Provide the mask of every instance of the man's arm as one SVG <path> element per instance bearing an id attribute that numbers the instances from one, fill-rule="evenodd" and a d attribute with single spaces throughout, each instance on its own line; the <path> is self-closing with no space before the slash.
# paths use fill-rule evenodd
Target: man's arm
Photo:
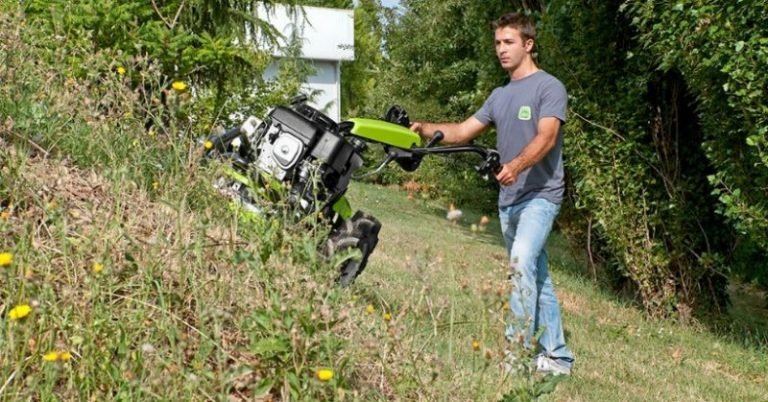
<path id="1" fill-rule="evenodd" d="M 521 152 L 518 156 L 503 165 L 496 177 L 500 184 L 505 185 L 513 184 L 517 179 L 519 173 L 541 161 L 555 146 L 561 123 L 559 119 L 555 117 L 544 117 L 539 120 L 538 125 L 538 131 L 536 135 Z"/>
<path id="2" fill-rule="evenodd" d="M 469 142 L 488 129 L 489 126 L 481 122 L 473 116 L 460 123 L 440 123 L 414 122 L 409 129 L 427 138 L 432 138 L 435 132 L 439 131 L 443 132 L 444 136 L 442 143 L 449 144 L 464 144 Z"/>

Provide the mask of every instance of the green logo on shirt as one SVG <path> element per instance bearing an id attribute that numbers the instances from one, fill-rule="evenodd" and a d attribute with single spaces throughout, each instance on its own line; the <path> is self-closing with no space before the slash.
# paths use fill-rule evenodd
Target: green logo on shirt
<path id="1" fill-rule="evenodd" d="M 531 110 L 530 106 L 521 106 L 518 112 L 518 119 L 521 120 L 530 120 L 532 116 Z"/>

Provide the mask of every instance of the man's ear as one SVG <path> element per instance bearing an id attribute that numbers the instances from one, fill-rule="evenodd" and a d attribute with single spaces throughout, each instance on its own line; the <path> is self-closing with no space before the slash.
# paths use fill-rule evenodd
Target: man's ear
<path id="1" fill-rule="evenodd" d="M 527 52 L 532 52 L 535 44 L 535 42 L 534 40 L 529 38 L 530 39 L 525 40 L 525 48 Z"/>

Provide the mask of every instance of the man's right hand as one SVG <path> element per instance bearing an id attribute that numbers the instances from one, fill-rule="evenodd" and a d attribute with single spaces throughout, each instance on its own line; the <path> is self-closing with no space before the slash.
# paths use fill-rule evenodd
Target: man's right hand
<path id="1" fill-rule="evenodd" d="M 418 133 L 420 136 L 424 136 L 423 131 L 423 124 L 420 122 L 414 122 L 410 125 L 409 129 L 414 132 Z"/>

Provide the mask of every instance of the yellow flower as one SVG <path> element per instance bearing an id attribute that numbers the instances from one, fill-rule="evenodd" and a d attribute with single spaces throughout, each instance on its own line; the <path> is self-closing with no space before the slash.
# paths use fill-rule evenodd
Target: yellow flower
<path id="1" fill-rule="evenodd" d="M 370 304 L 366 307 L 366 311 L 369 315 L 374 313 L 375 309 L 373 305 L 371 304 Z"/>
<path id="2" fill-rule="evenodd" d="M 334 375 L 334 374 L 333 370 L 329 369 L 320 369 L 316 371 L 316 377 L 321 381 L 328 381 L 332 379 Z"/>
<path id="3" fill-rule="evenodd" d="M 29 305 L 25 304 L 21 304 L 23 305 L 18 305 L 13 308 L 9 311 L 8 316 L 11 320 L 16 320 L 21 319 L 25 317 L 31 313 L 32 309 Z"/>
<path id="4" fill-rule="evenodd" d="M 60 359 L 60 353 L 57 351 L 53 351 L 46 353 L 42 358 L 43 360 L 49 362 L 54 362 Z"/>
<path id="5" fill-rule="evenodd" d="M 103 268 L 103 266 L 102 264 L 98 262 L 94 262 L 92 267 L 92 271 L 95 273 L 99 273 L 102 272 Z"/>
<path id="6" fill-rule="evenodd" d="M 123 75 L 125 75 L 126 71 L 126 69 L 122 66 L 118 66 L 117 69 L 117 73 L 122 76 Z"/>
<path id="7" fill-rule="evenodd" d="M 386 313 L 383 315 L 383 319 L 386 321 L 390 321 L 392 318 L 392 317 L 390 313 Z"/>
<path id="8" fill-rule="evenodd" d="M 4 253 L 0 253 L 0 267 L 3 267 L 11 265 L 13 261 L 13 254 L 9 252 L 2 252 Z"/>
<path id="9" fill-rule="evenodd" d="M 154 190 L 158 190 L 160 187 L 160 183 L 156 181 L 155 180 L 152 184 L 152 186 Z"/>
<path id="10" fill-rule="evenodd" d="M 214 146 L 213 142 L 209 141 L 205 141 L 204 146 L 205 149 L 208 150 L 212 149 Z"/>
<path id="11" fill-rule="evenodd" d="M 66 351 L 52 351 L 43 355 L 42 359 L 47 362 L 65 361 L 69 361 L 72 357 L 71 353 Z"/>
<path id="12" fill-rule="evenodd" d="M 472 349 L 475 351 L 479 351 L 481 345 L 479 341 L 477 340 L 473 340 L 472 343 Z"/>
<path id="13" fill-rule="evenodd" d="M 186 90 L 187 88 L 187 84 L 182 81 L 174 81 L 172 84 L 172 88 L 177 91 L 180 92 L 182 92 Z"/>

